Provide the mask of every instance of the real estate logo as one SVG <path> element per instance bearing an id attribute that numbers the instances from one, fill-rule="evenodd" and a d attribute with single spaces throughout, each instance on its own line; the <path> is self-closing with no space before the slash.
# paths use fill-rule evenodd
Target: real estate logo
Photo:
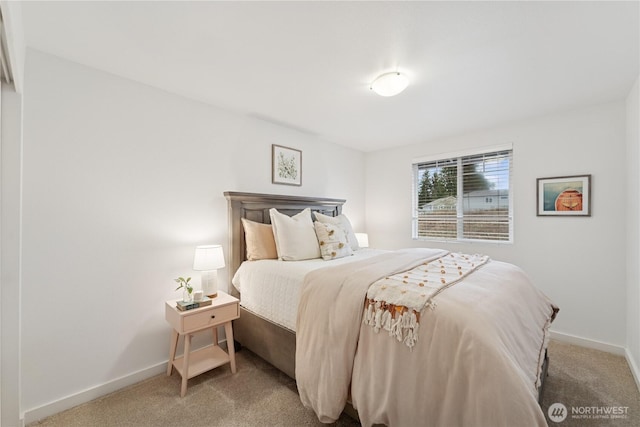
<path id="1" fill-rule="evenodd" d="M 554 422 L 559 423 L 565 420 L 568 414 L 567 408 L 564 404 L 560 403 L 553 403 L 548 409 L 548 415 L 550 420 Z"/>
<path id="2" fill-rule="evenodd" d="M 573 420 L 582 419 L 600 420 L 627 419 L 628 417 L 628 406 L 571 406 L 570 412 L 563 403 L 553 403 L 548 409 L 548 416 L 550 420 L 556 423 L 560 423 L 570 416 Z"/>

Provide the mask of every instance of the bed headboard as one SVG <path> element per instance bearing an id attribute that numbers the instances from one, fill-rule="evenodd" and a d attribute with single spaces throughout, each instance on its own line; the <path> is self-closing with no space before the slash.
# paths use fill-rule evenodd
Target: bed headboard
<path id="1" fill-rule="evenodd" d="M 229 269 L 229 278 L 231 279 L 240 265 L 246 258 L 246 251 L 244 233 L 241 218 L 245 218 L 252 221 L 270 224 L 269 209 L 274 208 L 281 212 L 290 216 L 294 215 L 308 207 L 313 211 L 332 216 L 338 216 L 341 212 L 345 199 L 323 198 L 296 196 L 234 192 L 226 191 L 224 194 L 228 202 L 229 234 L 229 252 L 230 256 Z M 231 284 L 229 288 L 231 294 L 238 294 Z"/>

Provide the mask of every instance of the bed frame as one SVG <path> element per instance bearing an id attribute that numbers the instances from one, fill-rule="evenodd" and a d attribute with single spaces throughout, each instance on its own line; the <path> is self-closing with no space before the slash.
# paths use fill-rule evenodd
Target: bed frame
<path id="1" fill-rule="evenodd" d="M 345 199 L 320 198 L 233 192 L 224 192 L 225 197 L 228 201 L 230 270 L 229 277 L 233 277 L 240 265 L 246 258 L 246 250 L 244 232 L 240 218 L 245 218 L 252 221 L 270 224 L 269 208 L 276 208 L 280 212 L 292 216 L 307 208 L 329 216 L 338 216 L 341 212 Z M 242 346 L 247 348 L 295 380 L 295 332 L 267 320 L 241 307 L 240 319 L 234 320 L 234 339 Z M 234 296 L 239 298 L 239 292 L 230 284 L 230 293 Z"/>
<path id="2" fill-rule="evenodd" d="M 230 270 L 229 277 L 233 277 L 240 265 L 246 258 L 246 250 L 244 234 L 241 218 L 261 223 L 270 223 L 269 208 L 275 208 L 281 212 L 291 216 L 306 208 L 331 216 L 338 216 L 341 212 L 345 199 L 319 198 L 235 192 L 224 192 L 225 197 L 228 201 Z M 240 307 L 240 317 L 234 321 L 234 339 L 239 348 L 246 347 L 253 352 L 295 380 L 295 356 L 296 340 L 294 332 Z M 541 385 L 538 390 L 538 400 L 541 404 L 548 367 L 548 357 L 545 351 L 545 358 L 541 375 Z M 344 411 L 357 419 L 357 415 L 350 404 Z M 230 284 L 229 289 L 231 294 L 239 298 L 241 294 Z"/>

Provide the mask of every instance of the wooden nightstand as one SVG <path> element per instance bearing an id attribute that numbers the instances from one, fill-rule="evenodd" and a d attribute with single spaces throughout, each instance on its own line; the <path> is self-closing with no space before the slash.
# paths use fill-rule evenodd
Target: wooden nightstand
<path id="1" fill-rule="evenodd" d="M 188 379 L 227 363 L 230 363 L 232 373 L 236 373 L 236 367 L 232 325 L 232 320 L 239 318 L 239 299 L 218 290 L 218 295 L 213 300 L 211 305 L 200 308 L 184 311 L 179 311 L 176 307 L 176 300 L 167 301 L 165 305 L 165 315 L 166 319 L 173 329 L 172 333 L 167 371 L 169 377 L 174 366 L 182 378 L 181 397 L 186 394 L 187 384 Z M 211 329 L 213 337 L 213 344 L 191 352 L 191 338 L 195 332 Z M 224 325 L 227 342 L 228 353 L 218 346 L 217 327 Z M 184 335 L 184 354 L 180 357 L 175 358 L 179 337 Z"/>

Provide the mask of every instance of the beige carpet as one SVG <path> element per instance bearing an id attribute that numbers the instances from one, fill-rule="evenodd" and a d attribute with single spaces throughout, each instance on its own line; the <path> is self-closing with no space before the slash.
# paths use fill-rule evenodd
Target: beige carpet
<path id="1" fill-rule="evenodd" d="M 293 381 L 248 351 L 237 352 L 238 373 L 233 375 L 227 365 L 190 380 L 187 395 L 182 400 L 179 396 L 180 378 L 175 372 L 171 377 L 160 375 L 88 403 L 31 424 L 30 426 L 56 427 L 177 426 L 320 426 L 313 412 L 302 407 Z M 551 361 L 542 409 L 547 413 L 550 405 L 561 402 L 567 408 L 568 414 L 559 424 L 549 420 L 549 426 L 571 427 L 576 426 L 640 426 L 640 396 L 624 357 L 556 342 L 551 342 L 549 350 Z M 589 420 L 584 413 L 587 407 L 605 411 L 610 407 L 626 407 L 626 418 L 607 419 L 594 414 Z M 344 414 L 335 426 L 358 426 L 357 422 Z M 573 407 L 582 412 L 579 418 L 571 413 Z"/>
<path id="2" fill-rule="evenodd" d="M 558 342 L 552 340 L 549 350 L 551 360 L 543 398 L 542 406 L 550 426 L 569 427 L 611 426 L 615 427 L 640 426 L 640 396 L 630 369 L 624 357 L 608 353 Z M 555 403 L 563 404 L 567 410 L 567 416 L 563 421 L 555 422 L 549 419 L 548 408 Z"/>

